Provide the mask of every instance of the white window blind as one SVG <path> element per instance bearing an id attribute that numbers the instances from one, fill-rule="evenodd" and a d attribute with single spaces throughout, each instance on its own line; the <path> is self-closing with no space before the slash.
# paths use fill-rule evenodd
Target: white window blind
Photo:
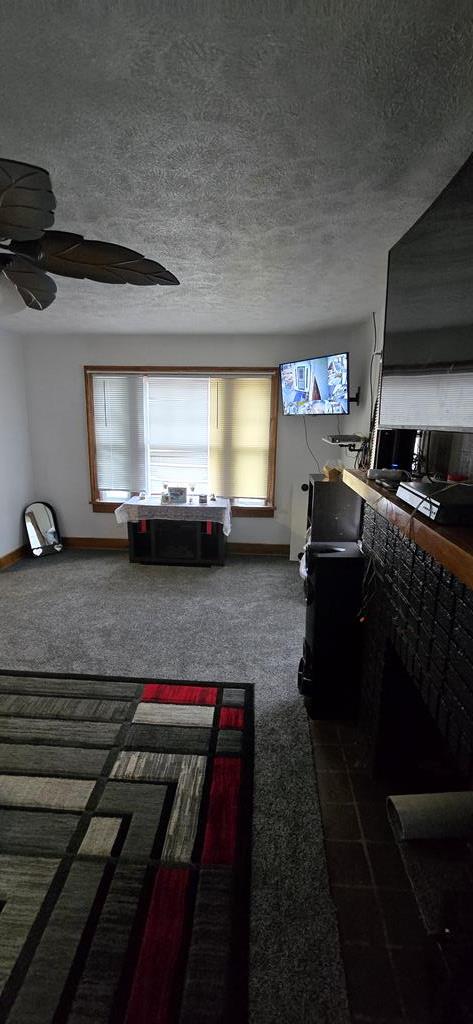
<path id="1" fill-rule="evenodd" d="M 138 491 L 144 488 L 146 479 L 145 468 L 144 427 L 143 402 L 143 379 L 141 375 L 123 374 L 115 374 L 111 375 L 93 374 L 93 392 L 97 485 L 102 497 L 112 499 L 116 492 L 128 492 Z"/>
<path id="2" fill-rule="evenodd" d="M 209 433 L 209 378 L 150 376 L 145 379 L 145 392 L 147 396 L 148 490 L 152 492 L 162 491 L 163 484 L 178 485 L 194 485 L 197 491 L 208 491 Z"/>
<path id="3" fill-rule="evenodd" d="M 434 370 L 428 373 L 383 373 L 379 424 L 381 428 L 401 428 L 469 431 L 473 430 L 473 372 L 463 371 L 447 373 Z"/>

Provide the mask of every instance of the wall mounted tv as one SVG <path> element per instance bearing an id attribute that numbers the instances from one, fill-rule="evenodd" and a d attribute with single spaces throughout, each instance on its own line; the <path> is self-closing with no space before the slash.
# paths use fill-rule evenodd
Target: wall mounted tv
<path id="1" fill-rule="evenodd" d="M 473 432 L 473 158 L 471 156 L 427 211 L 390 251 L 388 273 L 381 397 L 379 424 L 382 429 L 399 428 L 468 432 Z"/>
<path id="2" fill-rule="evenodd" d="M 281 386 L 284 415 L 324 415 L 331 414 L 340 415 L 349 413 L 349 391 L 348 352 L 305 359 L 280 364 Z"/>

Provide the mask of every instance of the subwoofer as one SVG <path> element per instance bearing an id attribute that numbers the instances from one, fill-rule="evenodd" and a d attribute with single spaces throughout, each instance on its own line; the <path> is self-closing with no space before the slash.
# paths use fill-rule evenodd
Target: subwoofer
<path id="1" fill-rule="evenodd" d="M 303 653 L 299 666 L 298 685 L 311 718 L 339 718 L 352 717 L 356 712 L 359 693 L 360 649 L 360 624 L 359 620 L 364 564 L 364 557 L 356 542 L 333 541 L 313 543 L 307 546 L 306 553 L 308 573 L 305 583 L 306 603 L 306 623 Z"/>

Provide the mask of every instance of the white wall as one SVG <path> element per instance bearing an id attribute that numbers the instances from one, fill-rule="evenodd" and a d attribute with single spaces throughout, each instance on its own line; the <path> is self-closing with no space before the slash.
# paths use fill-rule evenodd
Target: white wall
<path id="1" fill-rule="evenodd" d="M 25 505 L 31 500 L 33 493 L 32 469 L 25 386 L 22 338 L 0 331 L 0 557 L 16 549 L 24 542 L 22 513 Z"/>
<path id="2" fill-rule="evenodd" d="M 367 429 L 369 417 L 368 369 L 372 346 L 372 324 L 368 321 L 290 337 L 281 335 L 239 336 L 157 336 L 97 335 L 31 336 L 25 340 L 25 364 L 35 482 L 38 497 L 50 501 L 57 510 L 63 535 L 71 537 L 125 537 L 125 527 L 117 525 L 113 515 L 93 512 L 90 507 L 90 492 L 86 433 L 83 365 L 273 366 L 290 359 L 349 350 L 352 394 L 361 384 L 362 400 L 359 410 L 355 405 L 349 419 L 341 418 L 341 430 L 359 433 Z M 306 447 L 303 418 L 285 417 L 279 414 L 276 483 L 276 513 L 274 519 L 234 518 L 231 540 L 236 542 L 289 543 L 289 523 L 292 487 L 300 485 L 316 467 Z M 306 418 L 310 444 L 321 463 L 340 458 L 341 450 L 332 448 L 320 441 L 324 433 L 337 431 L 336 417 Z M 346 464 L 354 464 L 349 455 Z"/>

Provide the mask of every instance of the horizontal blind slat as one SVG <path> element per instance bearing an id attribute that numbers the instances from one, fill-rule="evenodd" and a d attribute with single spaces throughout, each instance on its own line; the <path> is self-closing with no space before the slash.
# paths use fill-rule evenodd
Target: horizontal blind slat
<path id="1" fill-rule="evenodd" d="M 163 483 L 180 485 L 193 484 L 198 489 L 228 496 L 266 500 L 268 492 L 268 470 L 272 375 L 250 373 L 239 375 L 189 376 L 98 373 L 93 375 L 93 394 L 98 490 L 122 492 L 137 491 L 147 486 L 153 491 L 161 490 Z"/>
<path id="2" fill-rule="evenodd" d="M 268 493 L 269 445 L 271 406 L 271 377 L 263 375 L 259 377 L 243 375 L 237 378 L 215 377 L 211 382 L 210 435 L 210 486 L 215 492 L 231 497 L 251 497 L 266 500 Z"/>
<path id="3" fill-rule="evenodd" d="M 151 491 L 161 490 L 163 485 L 193 485 L 202 491 L 208 488 L 208 399 L 209 385 L 208 378 L 172 376 L 162 377 L 150 375 L 147 379 L 148 401 L 149 484 Z"/>
<path id="4" fill-rule="evenodd" d="M 129 374 L 93 374 L 93 396 L 95 431 L 97 483 L 100 491 L 130 491 L 143 489 L 145 480 L 144 424 L 143 413 L 143 381 L 141 377 Z"/>
<path id="5" fill-rule="evenodd" d="M 384 373 L 382 380 L 380 415 L 380 428 L 391 428 L 473 430 L 473 372 L 469 372 L 443 373 L 437 372 L 406 374 Z"/>

